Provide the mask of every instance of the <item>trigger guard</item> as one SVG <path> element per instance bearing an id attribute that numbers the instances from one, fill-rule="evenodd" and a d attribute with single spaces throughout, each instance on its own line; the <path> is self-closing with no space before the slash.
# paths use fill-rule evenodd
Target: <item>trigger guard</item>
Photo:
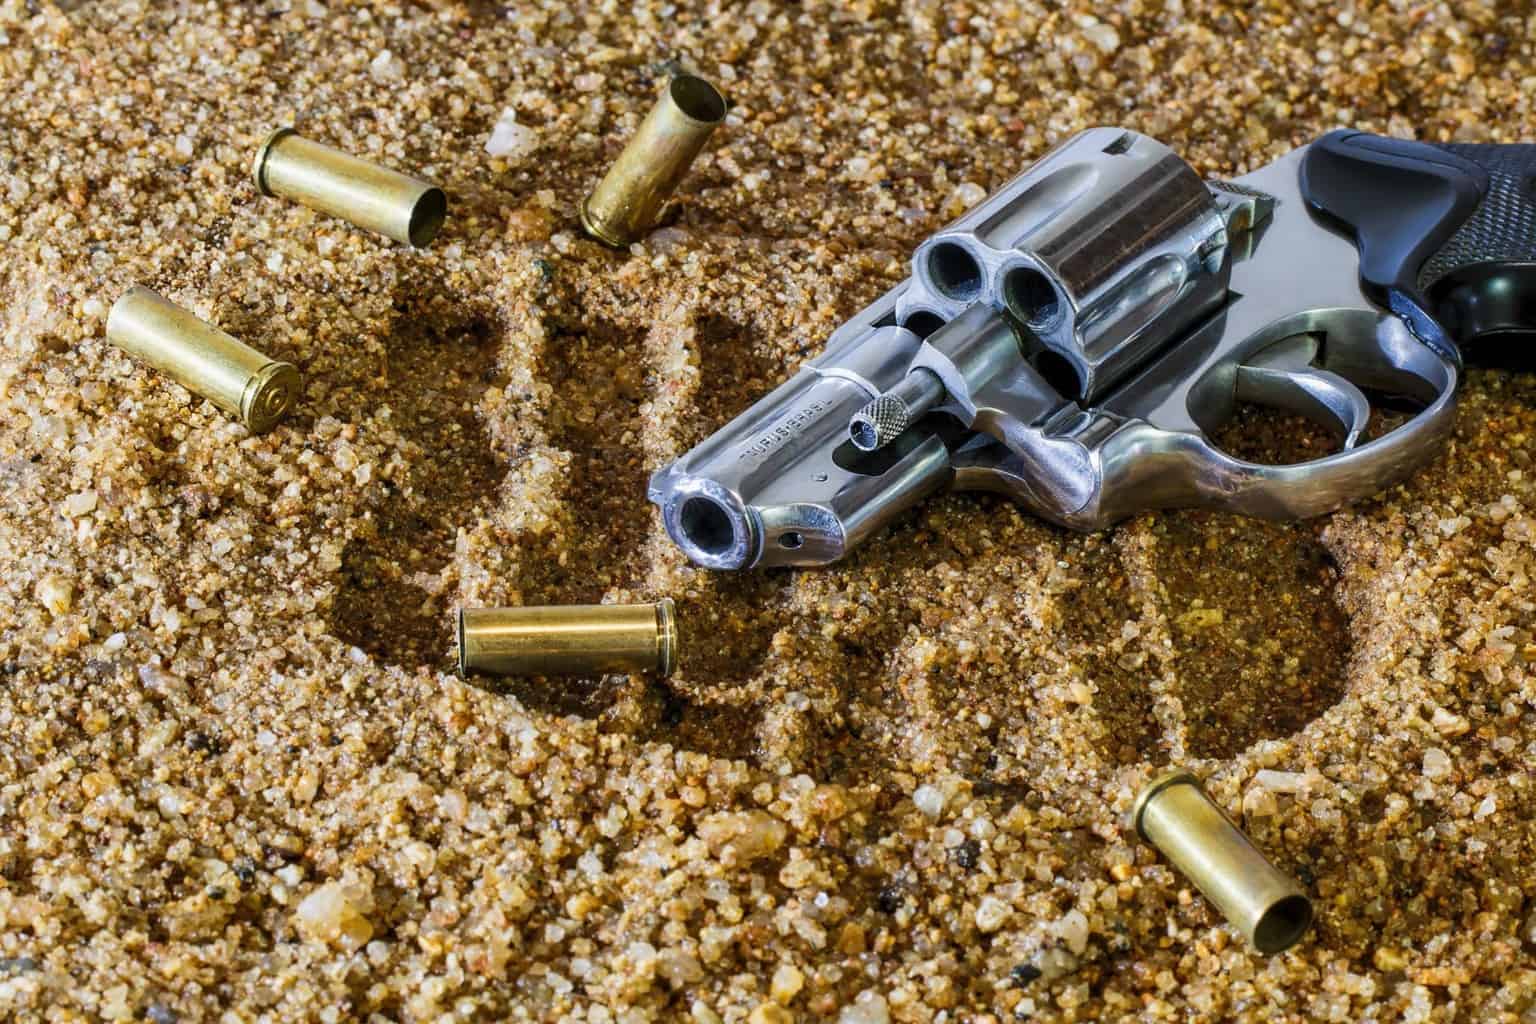
<path id="1" fill-rule="evenodd" d="M 1088 418 L 1105 433 L 1080 436 L 1094 471 L 1093 499 L 1076 510 L 1043 507 L 1010 477 L 1024 474 L 1025 468 L 1015 456 L 989 468 L 992 489 L 1008 491 L 1047 519 L 1070 528 L 1088 531 L 1103 529 L 1138 513 L 1169 508 L 1206 507 L 1273 520 L 1303 519 L 1329 513 L 1355 500 L 1367 498 L 1403 478 L 1436 453 L 1454 429 L 1460 367 L 1402 333 L 1393 332 L 1368 344 L 1369 357 L 1359 344 L 1335 347 L 1321 360 L 1326 370 L 1308 366 L 1305 372 L 1369 386 L 1403 386 L 1425 400 L 1425 407 L 1415 416 L 1382 437 L 1321 458 L 1293 464 L 1269 465 L 1244 461 L 1218 449 L 1201 429 L 1163 428 L 1139 416 L 1114 422 L 1103 414 Z M 1298 374 L 1294 361 L 1269 362 L 1267 368 Z"/>
<path id="2" fill-rule="evenodd" d="M 1081 530 L 1100 530 L 1140 512 L 1166 508 L 1208 507 L 1270 520 L 1305 519 L 1328 513 L 1356 500 L 1368 497 L 1401 480 L 1440 448 L 1453 429 L 1457 397 L 1457 369 L 1446 362 L 1448 388 L 1423 412 L 1390 433 L 1367 444 L 1299 464 L 1269 465 L 1247 462 L 1224 453 L 1201 433 L 1163 430 L 1143 421 L 1130 422 L 1109 438 L 1093 453 L 1101 470 L 1097 499 L 1072 517 L 1054 517 L 1057 522 Z"/>

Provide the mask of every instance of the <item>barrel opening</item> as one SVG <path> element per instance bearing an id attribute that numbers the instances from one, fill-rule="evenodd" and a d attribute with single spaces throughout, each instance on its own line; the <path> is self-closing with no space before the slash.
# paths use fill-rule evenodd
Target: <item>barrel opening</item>
<path id="1" fill-rule="evenodd" d="M 732 517 L 719 503 L 705 497 L 692 497 L 684 502 L 679 515 L 679 527 L 687 543 L 706 555 L 722 555 L 731 549 L 735 539 L 735 532 Z"/>

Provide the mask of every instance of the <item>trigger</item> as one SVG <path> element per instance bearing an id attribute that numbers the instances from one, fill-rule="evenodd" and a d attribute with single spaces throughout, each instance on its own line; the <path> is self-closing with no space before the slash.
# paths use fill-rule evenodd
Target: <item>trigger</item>
<path id="1" fill-rule="evenodd" d="M 1369 420 L 1370 404 L 1364 393 L 1351 382 L 1335 373 L 1308 365 L 1309 360 L 1298 365 L 1291 359 L 1303 353 L 1295 351 L 1274 355 L 1271 350 L 1253 364 L 1240 365 L 1237 372 L 1236 396 L 1239 400 L 1287 410 L 1303 415 L 1331 428 L 1342 438 L 1342 446 L 1346 451 L 1355 447 Z"/>

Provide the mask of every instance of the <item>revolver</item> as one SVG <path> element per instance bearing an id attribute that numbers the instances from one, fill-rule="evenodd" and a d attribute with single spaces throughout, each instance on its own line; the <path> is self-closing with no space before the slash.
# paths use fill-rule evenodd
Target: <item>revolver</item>
<path id="1" fill-rule="evenodd" d="M 1428 144 L 1337 130 L 1236 181 L 1205 181 L 1171 149 L 1133 130 L 1096 128 L 1077 134 L 917 247 L 908 277 L 831 334 L 823 354 L 687 454 L 652 474 L 648 490 L 671 537 L 695 564 L 716 569 L 830 564 L 928 496 L 946 487 L 1002 492 L 1048 521 L 1081 531 L 1100 530 L 1143 510 L 1204 506 L 1275 520 L 1316 516 L 1379 490 L 1430 457 L 1452 429 L 1462 345 L 1505 344 L 1536 336 L 1536 145 Z M 1331 431 L 1337 450 L 1308 462 L 1272 465 L 1236 459 L 1211 441 L 1244 403 L 1303 415 Z M 1367 435 L 1373 401 L 1413 414 L 1380 436 Z"/>

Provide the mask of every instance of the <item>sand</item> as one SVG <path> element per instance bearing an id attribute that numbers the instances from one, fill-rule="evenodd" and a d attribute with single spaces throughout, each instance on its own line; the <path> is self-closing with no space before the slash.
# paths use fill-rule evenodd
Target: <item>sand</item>
<path id="1" fill-rule="evenodd" d="M 1536 1000 L 1536 636 L 1536 378 L 1474 371 L 1450 447 L 1399 489 L 1312 523 L 1277 526 L 1194 512 L 1146 516 L 1097 537 L 1065 534 L 992 497 L 939 497 L 831 570 L 713 575 L 685 563 L 644 498 L 644 479 L 793 371 L 837 324 L 900 278 L 915 243 L 1058 141 L 1091 124 L 1121 124 L 1161 138 L 1213 177 L 1243 173 L 1340 124 L 1439 141 L 1536 140 L 1534 25 L 1486 5 L 1263 6 L 943 4 L 533 5 L 163 4 L 0 0 L 0 739 L 0 1017 L 17 1021 L 496 1020 L 650 1021 L 1530 1020 Z M 1206 775 L 1211 792 L 1317 900 L 1317 929 L 1288 954 L 1259 958 L 1124 821 L 1138 785 L 1175 762 Z M 461 605 L 649 600 L 676 598 L 683 644 L 673 679 L 459 681 L 452 673 L 451 610 Z M 104 342 L 106 309 L 133 282 L 150 286 L 305 374 L 303 399 L 287 423 L 261 437 Z M 717 81 L 734 108 L 664 231 L 620 254 L 581 237 L 576 207 L 677 65 Z M 452 196 L 447 228 L 419 253 L 253 190 L 247 165 L 265 132 L 290 121 L 310 136 L 437 182 Z M 509 109 L 518 145 L 496 159 L 483 146 Z"/>

